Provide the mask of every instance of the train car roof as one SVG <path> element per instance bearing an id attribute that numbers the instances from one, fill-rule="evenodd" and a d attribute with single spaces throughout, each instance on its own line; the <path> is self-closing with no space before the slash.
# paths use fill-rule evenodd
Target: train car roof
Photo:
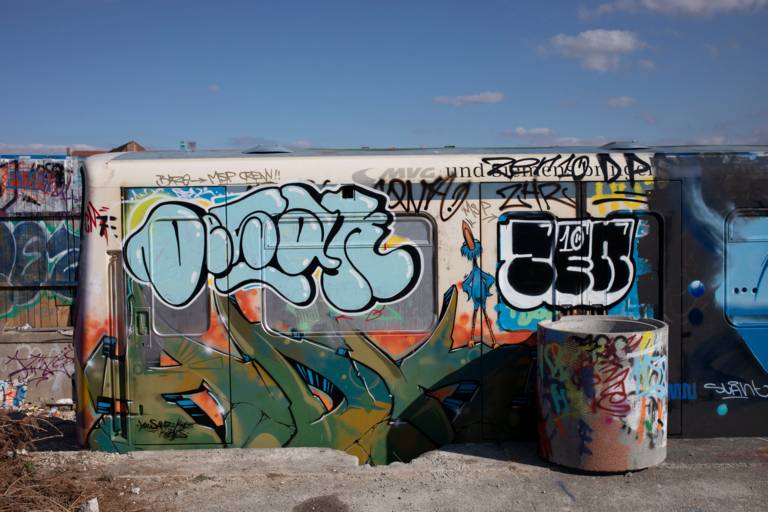
<path id="1" fill-rule="evenodd" d="M 313 148 L 288 149 L 272 147 L 262 148 L 252 148 L 248 150 L 204 150 L 191 152 L 183 151 L 152 151 L 123 153 L 112 160 L 190 159 L 200 159 L 260 157 L 332 156 L 437 155 L 484 155 L 535 154 L 578 153 L 635 152 L 663 154 L 667 155 L 740 154 L 753 154 L 757 153 L 768 154 L 768 145 L 728 145 L 644 146 L 633 144 L 613 143 L 601 146 L 560 147 L 556 146 L 538 147 L 503 147 L 467 148 L 450 146 L 429 148 Z"/>

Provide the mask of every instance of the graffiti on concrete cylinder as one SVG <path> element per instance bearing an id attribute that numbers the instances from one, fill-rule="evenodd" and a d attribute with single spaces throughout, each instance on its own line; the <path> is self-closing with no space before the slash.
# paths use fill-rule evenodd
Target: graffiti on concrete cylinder
<path id="1" fill-rule="evenodd" d="M 667 426 L 667 349 L 665 337 L 653 330 L 627 335 L 598 334 L 582 336 L 544 328 L 538 351 L 539 356 L 540 440 L 543 453 L 549 458 L 554 443 L 558 446 L 555 452 L 565 459 L 558 462 L 587 469 L 608 470 L 612 467 L 625 468 L 634 467 L 635 457 L 642 458 L 648 449 L 665 446 Z M 593 459 L 594 446 L 598 442 L 602 447 L 601 460 Z M 567 458 L 575 452 L 564 446 L 578 447 L 575 456 L 579 462 Z M 613 447 L 609 455 L 604 448 L 608 442 Z"/>
<path id="2" fill-rule="evenodd" d="M 387 208 L 387 196 L 355 184 L 321 192 L 316 187 L 302 183 L 258 188 L 223 204 L 206 209 L 190 202 L 164 201 L 153 206 L 142 225 L 126 239 L 124 254 L 126 268 L 138 282 L 151 284 L 156 296 L 169 305 L 179 307 L 186 305 L 203 289 L 210 274 L 219 293 L 229 293 L 245 287 L 266 286 L 291 303 L 300 306 L 310 305 L 316 299 L 318 286 L 313 274 L 320 269 L 320 290 L 329 304 L 343 312 L 362 312 L 377 304 L 396 301 L 408 295 L 421 278 L 421 254 L 416 246 L 404 245 L 385 251 L 381 245 L 393 230 L 393 215 Z"/>
<path id="3" fill-rule="evenodd" d="M 522 310 L 530 310 L 544 305 L 565 308 L 579 305 L 606 308 L 618 303 L 631 288 L 635 277 L 635 265 L 632 257 L 637 221 L 630 217 L 617 217 L 608 219 L 561 220 L 548 217 L 505 214 L 498 222 L 499 262 L 497 277 L 502 298 L 512 307 Z"/>

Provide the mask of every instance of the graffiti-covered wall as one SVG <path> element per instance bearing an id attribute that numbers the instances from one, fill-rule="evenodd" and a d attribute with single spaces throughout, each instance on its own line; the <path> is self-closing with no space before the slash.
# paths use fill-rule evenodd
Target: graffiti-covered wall
<path id="1" fill-rule="evenodd" d="M 266 163 L 258 158 L 153 160 L 126 156 L 93 166 L 94 193 L 87 205 L 102 214 L 101 228 L 84 235 L 84 291 L 78 312 L 77 357 L 81 441 L 94 448 L 120 450 L 175 446 L 330 446 L 372 463 L 403 461 L 445 443 L 532 437 L 539 422 L 544 436 L 557 443 L 558 427 L 576 406 L 563 402 L 571 397 L 609 417 L 619 444 L 670 435 L 735 435 L 764 432 L 764 363 L 761 295 L 768 224 L 755 219 L 762 210 L 757 196 L 735 191 L 729 202 L 706 197 L 729 189 L 721 182 L 706 184 L 694 174 L 768 171 L 764 158 L 753 155 L 722 156 L 705 172 L 707 158 L 695 156 L 688 162 L 651 154 L 613 153 L 524 155 L 422 154 L 399 156 L 284 158 Z M 613 356 L 582 359 L 589 368 L 561 370 L 568 357 L 550 357 L 549 375 L 589 375 L 564 384 L 572 393 L 541 395 L 552 402 L 547 418 L 538 418 L 534 402 L 537 323 L 573 313 L 661 319 L 669 323 L 668 386 L 655 390 L 655 404 L 669 399 L 657 421 L 627 413 L 639 395 L 632 387 L 607 384 L 617 376 L 606 364 Z M 647 366 L 649 354 L 638 349 L 632 360 Z M 599 379 L 609 396 L 589 396 Z M 106 166 L 112 182 L 104 184 L 95 177 Z"/>
<path id="2" fill-rule="evenodd" d="M 26 400 L 47 400 L 71 396 L 72 355 L 71 336 L 80 244 L 80 219 L 82 204 L 82 180 L 77 161 L 69 157 L 27 156 L 1 156 L 0 161 L 0 384 L 3 390 L 3 405 L 20 405 Z"/>
<path id="3" fill-rule="evenodd" d="M 468 180 L 461 168 L 447 166 L 410 179 L 384 167 L 337 174 L 324 184 L 290 177 L 300 170 L 252 169 L 175 173 L 159 167 L 144 186 L 123 186 L 116 198 L 91 198 L 115 218 L 107 237 L 86 236 L 86 288 L 94 288 L 93 301 L 83 302 L 79 351 L 83 370 L 82 434 L 91 446 L 119 450 L 163 445 L 332 446 L 376 464 L 408 459 L 447 442 L 532 436 L 536 417 L 533 399 L 536 324 L 558 312 L 581 307 L 618 314 L 653 316 L 660 308 L 658 245 L 661 232 L 647 214 L 647 205 L 621 201 L 587 204 L 581 199 L 594 183 L 582 183 L 571 174 L 561 181 L 519 184 L 503 177 L 504 168 L 493 161 L 478 163 L 484 179 Z M 609 189 L 602 178 L 591 197 L 628 198 L 654 188 L 650 161 L 618 154 L 602 161 L 590 156 L 566 155 L 552 164 L 563 173 L 623 173 L 622 182 Z M 104 293 L 109 293 L 116 307 L 102 308 Z M 580 276 L 567 253 L 585 266 Z"/>
<path id="4" fill-rule="evenodd" d="M 74 352 L 70 336 L 62 335 L 56 332 L 26 333 L 4 333 L 0 347 L 0 391 L 2 395 L 1 407 L 11 408 L 29 405 L 50 404 L 65 404 L 72 399 L 72 379 L 74 371 Z"/>
<path id="5" fill-rule="evenodd" d="M 26 326 L 33 328 L 72 327 L 71 307 L 77 284 L 77 267 L 80 244 L 80 218 L 82 203 L 82 190 L 81 175 L 74 159 L 49 157 L 2 157 L 0 161 L 0 327 L 7 329 Z"/>

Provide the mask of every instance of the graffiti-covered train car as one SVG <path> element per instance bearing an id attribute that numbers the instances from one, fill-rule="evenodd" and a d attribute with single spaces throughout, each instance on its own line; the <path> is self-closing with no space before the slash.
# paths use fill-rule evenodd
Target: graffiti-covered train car
<path id="1" fill-rule="evenodd" d="M 614 145 L 601 148 L 560 149 L 310 150 L 249 154 L 226 152 L 120 154 L 91 157 L 87 162 L 86 205 L 99 213 L 100 227 L 83 238 L 76 340 L 78 430 L 81 443 L 95 449 L 120 451 L 159 448 L 322 446 L 343 450 L 368 463 L 404 461 L 445 443 L 527 437 L 535 430 L 535 332 L 539 321 L 575 313 L 662 319 L 670 325 L 668 433 L 683 436 L 767 435 L 768 425 L 768 148 L 642 148 Z M 621 416 L 620 402 L 631 400 L 633 391 L 616 385 L 607 396 L 592 396 L 592 407 L 615 411 L 617 428 L 643 436 L 653 433 Z M 609 370 L 594 368 L 591 379 L 610 379 Z M 557 367 L 556 353 L 542 364 Z"/>

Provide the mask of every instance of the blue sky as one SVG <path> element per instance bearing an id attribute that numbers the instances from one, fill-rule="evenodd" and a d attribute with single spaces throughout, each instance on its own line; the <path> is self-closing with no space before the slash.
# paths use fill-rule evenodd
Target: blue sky
<path id="1" fill-rule="evenodd" d="M 133 138 L 151 148 L 176 148 L 180 140 L 195 140 L 200 148 L 241 147 L 264 141 L 301 146 L 500 146 L 600 144 L 610 140 L 637 140 L 644 143 L 768 143 L 768 0 L 451 1 L 353 1 L 39 0 L 0 0 L 4 34 L 0 55 L 6 79 L 0 81 L 0 152 L 59 152 L 66 146 L 109 148 Z"/>

